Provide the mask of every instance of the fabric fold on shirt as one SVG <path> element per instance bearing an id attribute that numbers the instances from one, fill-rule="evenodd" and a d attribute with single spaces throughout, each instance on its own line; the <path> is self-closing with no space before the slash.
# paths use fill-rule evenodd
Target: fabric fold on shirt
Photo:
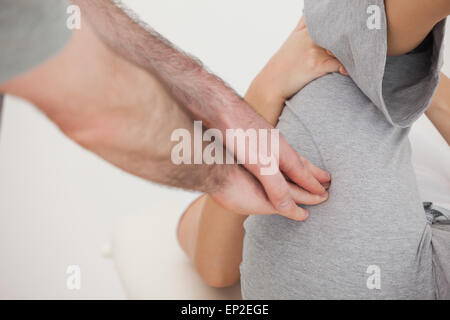
<path id="1" fill-rule="evenodd" d="M 430 58 L 424 62 L 418 55 L 428 54 L 424 52 L 412 52 L 400 57 L 387 57 L 387 22 L 383 0 L 339 0 L 305 0 L 305 17 L 309 31 L 313 40 L 320 46 L 328 49 L 341 61 L 354 81 L 362 91 L 379 109 L 392 125 L 404 128 L 411 126 L 413 122 L 420 117 L 429 105 L 439 82 L 439 71 L 442 66 L 443 60 L 441 47 L 444 35 L 445 25 L 445 20 L 437 24 L 430 35 L 432 43 L 429 49 L 433 51 Z M 408 78 L 410 68 L 414 68 L 415 79 Z M 403 74 L 395 74 L 384 71 L 391 70 L 398 71 L 400 67 Z M 393 64 L 397 64 L 397 68 L 387 68 Z M 371 24 L 374 19 L 378 19 L 377 23 Z M 344 6 L 350 10 L 341 10 Z M 416 63 L 422 61 L 421 65 Z"/>

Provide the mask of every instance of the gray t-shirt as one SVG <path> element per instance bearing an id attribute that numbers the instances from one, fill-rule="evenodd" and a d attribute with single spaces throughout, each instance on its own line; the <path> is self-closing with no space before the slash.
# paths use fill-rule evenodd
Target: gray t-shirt
<path id="1" fill-rule="evenodd" d="M 383 0 L 305 0 L 305 17 L 313 40 L 321 46 L 331 50 L 349 71 L 351 78 L 334 73 L 313 81 L 287 102 L 277 126 L 291 145 L 301 154 L 333 175 L 329 201 L 307 208 L 311 214 L 306 222 L 296 222 L 277 215 L 248 217 L 244 225 L 246 230 L 241 267 L 242 296 L 246 299 L 418 299 L 449 298 L 450 260 L 450 227 L 442 227 L 436 237 L 432 226 L 428 224 L 418 191 L 411 161 L 411 152 L 408 138 L 409 126 L 422 114 L 429 104 L 438 83 L 439 70 L 442 62 L 442 45 L 444 30 L 444 22 L 437 25 L 430 36 L 421 47 L 404 56 L 387 58 L 386 19 Z M 368 29 L 367 24 L 367 8 L 376 4 L 381 10 L 380 29 Z M 432 255 L 438 246 L 440 255 Z"/>
<path id="2" fill-rule="evenodd" d="M 69 5 L 69 1 L 59 0 L 0 0 L 0 84 L 4 83 L 51 58 L 51 57 L 64 47 L 70 37 L 71 32 L 66 25 L 66 20 L 69 16 L 66 12 Z M 0 123 L 1 125 L 2 102 L 2 97 L 0 94 Z"/>

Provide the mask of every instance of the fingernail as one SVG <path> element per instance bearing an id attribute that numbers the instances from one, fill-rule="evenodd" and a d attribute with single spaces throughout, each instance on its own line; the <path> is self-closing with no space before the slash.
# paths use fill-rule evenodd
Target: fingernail
<path id="1" fill-rule="evenodd" d="M 320 195 L 320 196 L 324 198 L 327 198 L 329 194 L 327 193 L 329 192 L 326 192 Z"/>
<path id="2" fill-rule="evenodd" d="M 296 215 L 298 215 L 298 219 L 301 220 L 306 220 L 309 216 L 309 212 L 306 210 L 302 211 L 298 211 L 300 212 Z"/>

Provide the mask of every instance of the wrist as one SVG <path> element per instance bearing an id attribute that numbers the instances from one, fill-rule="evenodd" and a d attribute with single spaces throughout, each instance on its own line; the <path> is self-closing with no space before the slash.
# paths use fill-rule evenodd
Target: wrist
<path id="1" fill-rule="evenodd" d="M 272 69 L 274 68 L 270 68 L 267 65 L 255 78 L 252 82 L 249 89 L 256 90 L 261 97 L 268 101 L 284 101 L 288 98 L 285 92 L 286 85 L 280 82 L 280 72 L 273 72 Z"/>
<path id="2" fill-rule="evenodd" d="M 245 99 L 253 108 L 254 110 L 273 126 L 277 125 L 276 124 L 283 105 L 284 105 L 285 99 L 281 92 L 277 89 L 275 85 L 271 85 L 269 81 L 263 77 L 257 76 L 251 84 L 246 94 Z"/>
<path id="3" fill-rule="evenodd" d="M 254 107 L 256 111 L 260 113 L 264 107 L 268 107 L 276 105 L 283 104 L 287 97 L 283 93 L 281 86 L 277 84 L 279 83 L 273 77 L 269 77 L 262 73 L 258 74 L 250 85 L 245 96 L 245 100 Z"/>

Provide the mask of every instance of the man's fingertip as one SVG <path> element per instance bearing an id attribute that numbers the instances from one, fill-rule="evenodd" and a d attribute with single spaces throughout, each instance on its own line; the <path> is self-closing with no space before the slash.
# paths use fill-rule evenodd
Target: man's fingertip
<path id="1" fill-rule="evenodd" d="M 303 208 L 299 207 L 296 207 L 295 211 L 288 216 L 285 216 L 288 218 L 295 221 L 305 221 L 309 216 L 309 212 Z"/>
<path id="2" fill-rule="evenodd" d="M 309 216 L 309 212 L 307 210 L 303 209 L 301 210 L 297 210 L 298 213 L 297 214 L 298 221 L 305 221 Z"/>

